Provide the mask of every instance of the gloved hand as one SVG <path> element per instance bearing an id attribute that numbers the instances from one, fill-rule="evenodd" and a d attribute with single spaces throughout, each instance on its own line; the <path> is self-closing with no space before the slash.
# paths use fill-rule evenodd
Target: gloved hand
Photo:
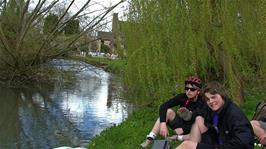
<path id="1" fill-rule="evenodd" d="M 187 121 L 191 120 L 192 116 L 192 112 L 185 107 L 182 107 L 178 109 L 179 116 L 184 120 Z"/>

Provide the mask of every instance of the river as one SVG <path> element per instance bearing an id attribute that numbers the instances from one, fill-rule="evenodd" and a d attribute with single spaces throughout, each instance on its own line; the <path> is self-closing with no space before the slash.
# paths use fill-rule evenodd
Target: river
<path id="1" fill-rule="evenodd" d="M 0 148 L 7 149 L 49 149 L 61 146 L 69 146 L 73 147 L 80 146 L 86 146 L 92 138 L 106 128 L 119 124 L 127 118 L 128 114 L 132 111 L 134 106 L 124 99 L 122 93 L 123 89 L 121 80 L 117 77 L 101 69 L 85 63 L 69 60 L 55 60 L 50 63 L 68 74 L 69 79 L 65 80 L 59 75 L 57 79 L 61 81 L 50 84 L 39 84 L 31 87 L 20 89 L 9 89 L 4 87 L 0 87 Z"/>

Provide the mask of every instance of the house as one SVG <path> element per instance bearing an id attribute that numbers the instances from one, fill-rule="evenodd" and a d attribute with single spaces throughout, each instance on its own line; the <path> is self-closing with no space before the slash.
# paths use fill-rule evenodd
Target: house
<path id="1" fill-rule="evenodd" d="M 113 15 L 112 24 L 112 32 L 110 32 L 98 31 L 98 33 L 97 37 L 99 41 L 98 42 L 98 52 L 100 52 L 101 46 L 103 44 L 107 46 L 111 49 L 111 53 L 117 53 L 115 54 L 125 55 L 125 43 L 124 38 L 125 40 L 124 34 L 122 30 L 123 25 L 124 27 L 125 22 L 118 19 L 118 13 L 114 13 Z"/>
<path id="2" fill-rule="evenodd" d="M 98 31 L 97 40 L 98 38 L 98 50 L 96 51 L 101 52 L 101 45 L 103 44 L 107 46 L 111 49 L 112 52 L 114 52 L 114 36 L 112 32 L 110 32 Z"/>

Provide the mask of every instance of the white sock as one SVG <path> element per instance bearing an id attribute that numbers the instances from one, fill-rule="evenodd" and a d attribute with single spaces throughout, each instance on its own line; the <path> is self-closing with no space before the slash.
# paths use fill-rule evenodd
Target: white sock
<path id="1" fill-rule="evenodd" d="M 152 138 L 154 140 L 156 138 L 156 134 L 154 132 L 150 132 L 147 136 L 147 138 Z"/>
<path id="2" fill-rule="evenodd" d="M 178 141 L 183 141 L 183 135 L 178 135 L 177 138 Z"/>

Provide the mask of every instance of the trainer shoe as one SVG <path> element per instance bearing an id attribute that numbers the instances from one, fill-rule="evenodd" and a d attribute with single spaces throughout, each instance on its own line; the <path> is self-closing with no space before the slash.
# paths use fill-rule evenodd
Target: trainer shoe
<path id="1" fill-rule="evenodd" d="M 147 138 L 144 142 L 140 144 L 141 149 L 142 148 L 146 148 L 151 144 L 153 143 L 153 138 Z"/>

